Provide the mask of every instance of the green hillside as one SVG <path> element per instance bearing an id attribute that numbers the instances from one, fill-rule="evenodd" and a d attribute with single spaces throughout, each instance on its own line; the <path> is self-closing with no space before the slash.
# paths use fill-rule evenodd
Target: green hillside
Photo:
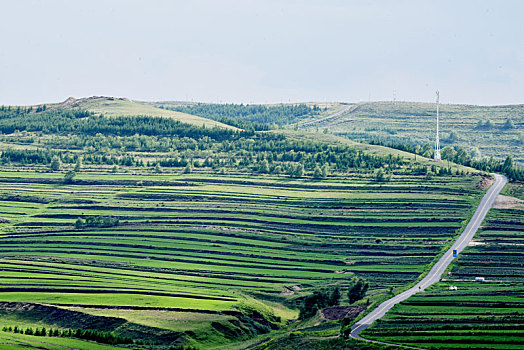
<path id="1" fill-rule="evenodd" d="M 94 98 L 33 107 L 0 107 L 0 316 L 1 338 L 24 344 L 46 340 L 51 348 L 72 342 L 96 341 L 101 347 L 108 344 L 160 350 L 195 347 L 201 349 L 289 346 L 297 336 L 302 344 L 354 347 L 355 342 L 337 338 L 345 314 L 347 322 L 417 279 L 452 241 L 470 216 L 490 180 L 484 172 L 451 163 L 436 163 L 425 157 L 387 147 L 360 143 L 330 133 L 276 128 L 267 130 L 204 127 L 161 115 L 143 115 L 146 110 L 177 113 L 113 98 Z M 43 327 L 58 331 L 52 341 L 26 331 Z M 295 110 L 298 114 L 312 110 L 311 118 L 331 113 L 308 106 Z M 350 303 L 349 292 L 359 283 L 367 289 Z M 282 117 L 272 109 L 254 114 Z"/>
<path id="2" fill-rule="evenodd" d="M 399 102 L 370 102 L 332 106 L 331 111 L 331 117 L 308 118 L 299 123 L 299 127 L 303 129 L 327 129 L 333 133 L 346 136 L 354 140 L 367 140 L 378 139 L 387 143 L 402 142 L 421 145 L 428 142 L 434 143 L 436 111 L 435 104 L 427 103 Z M 442 147 L 451 146 L 461 146 L 465 148 L 475 156 L 483 156 L 503 158 L 510 154 L 520 163 L 524 162 L 524 105 L 495 106 L 449 105 L 441 105 L 441 137 Z"/>
<path id="3" fill-rule="evenodd" d="M 190 114 L 167 110 L 136 102 L 124 98 L 104 97 L 96 97 L 84 98 L 78 99 L 70 98 L 61 104 L 51 105 L 58 109 L 65 108 L 76 108 L 89 111 L 98 114 L 103 114 L 107 116 L 153 116 L 169 118 L 200 127 L 203 126 L 210 127 L 220 127 L 230 129 L 236 129 L 235 127 L 221 123 L 216 121 Z"/>

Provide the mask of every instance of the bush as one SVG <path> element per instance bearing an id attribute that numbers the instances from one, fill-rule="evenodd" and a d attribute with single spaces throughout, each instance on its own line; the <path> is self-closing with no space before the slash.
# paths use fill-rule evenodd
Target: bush
<path id="1" fill-rule="evenodd" d="M 50 166 L 50 170 L 53 171 L 58 171 L 61 169 L 62 165 L 60 158 L 58 156 L 54 156 L 52 159 Z"/>
<path id="2" fill-rule="evenodd" d="M 119 223 L 119 219 L 114 217 L 96 216 L 92 216 L 85 219 L 78 218 L 75 223 L 75 229 L 81 229 L 87 227 L 95 227 L 104 228 L 117 226 Z"/>
<path id="3" fill-rule="evenodd" d="M 326 307 L 338 305 L 340 297 L 341 296 L 339 286 L 333 287 L 314 291 L 313 293 L 298 300 L 300 313 L 299 318 L 304 319 L 315 315 L 317 311 Z"/>
<path id="4" fill-rule="evenodd" d="M 389 182 L 391 179 L 391 175 L 386 175 L 384 171 L 381 169 L 379 169 L 376 173 L 375 178 L 376 182 Z"/>
<path id="5" fill-rule="evenodd" d="M 74 178 L 76 175 L 75 171 L 71 171 L 71 170 L 67 172 L 64 177 L 64 182 L 65 184 L 69 184 L 74 182 Z"/>

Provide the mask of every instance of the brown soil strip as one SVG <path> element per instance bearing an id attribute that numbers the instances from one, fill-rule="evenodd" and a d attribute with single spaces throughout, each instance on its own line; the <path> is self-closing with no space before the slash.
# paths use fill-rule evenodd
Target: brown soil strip
<path id="1" fill-rule="evenodd" d="M 513 197 L 501 195 L 498 195 L 496 199 L 493 207 L 495 208 L 502 209 L 524 209 L 524 200 L 523 200 Z"/>

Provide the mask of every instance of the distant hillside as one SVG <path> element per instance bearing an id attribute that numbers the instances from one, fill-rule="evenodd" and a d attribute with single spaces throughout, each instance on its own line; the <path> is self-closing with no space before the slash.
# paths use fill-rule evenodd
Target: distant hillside
<path id="1" fill-rule="evenodd" d="M 67 107 L 84 109 L 95 113 L 99 113 L 108 116 L 155 116 L 175 119 L 181 122 L 199 126 L 205 125 L 207 127 L 221 127 L 231 129 L 237 128 L 213 120 L 189 114 L 167 110 L 136 102 L 124 98 L 120 98 L 96 96 L 97 97 L 84 98 L 78 99 L 70 98 L 61 104 L 53 105 L 57 107 Z"/>
<path id="2" fill-rule="evenodd" d="M 295 123 L 298 120 L 302 120 L 308 118 L 315 118 L 326 116 L 329 111 L 329 106 L 312 103 L 260 104 L 221 104 L 165 101 L 163 102 L 143 102 L 145 104 L 164 109 L 196 115 L 238 127 L 243 129 L 268 130 Z"/>
<path id="3" fill-rule="evenodd" d="M 332 109 L 332 116 L 320 117 L 315 119 L 309 118 L 302 121 L 300 128 L 306 129 L 327 128 L 330 132 L 346 136 L 355 140 L 370 140 L 375 138 L 387 141 L 402 141 L 410 143 L 422 144 L 428 142 L 434 142 L 435 132 L 435 105 L 431 103 L 391 102 L 372 102 L 341 105 Z M 519 162 L 524 162 L 524 105 L 495 106 L 441 105 L 441 137 L 442 147 L 460 145 L 473 152 L 478 148 L 481 156 L 491 156 L 502 158 L 510 154 Z"/>

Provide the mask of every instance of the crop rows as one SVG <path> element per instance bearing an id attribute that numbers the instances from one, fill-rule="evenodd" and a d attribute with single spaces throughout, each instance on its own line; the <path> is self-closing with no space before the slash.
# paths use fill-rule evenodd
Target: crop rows
<path id="1" fill-rule="evenodd" d="M 524 255 L 522 248 L 524 225 L 523 213 L 521 209 L 491 209 L 484 225 L 471 245 L 465 249 L 453 265 L 447 278 L 428 289 L 425 293 L 416 295 L 393 308 L 386 317 L 364 333 L 368 337 L 384 341 L 421 346 L 425 348 L 456 348 L 483 349 L 487 348 L 520 349 L 524 346 Z M 474 282 L 476 277 L 484 277 L 486 282 Z M 449 290 L 449 286 L 457 286 L 457 291 Z"/>
<path id="2" fill-rule="evenodd" d="M 24 181 L 28 176 L 10 173 L 3 177 L 4 186 L 0 192 L 0 217 L 8 219 L 0 245 L 0 300 L 45 301 L 60 304 L 90 304 L 93 299 L 85 296 L 92 294 L 100 297 L 98 304 L 215 310 L 226 309 L 235 303 L 241 294 L 252 291 L 278 295 L 286 285 L 305 287 L 321 285 L 327 281 L 345 283 L 354 273 L 369 280 L 374 289 L 400 285 L 414 279 L 452 237 L 470 211 L 476 190 L 473 180 L 444 177 L 436 181 L 393 182 L 383 185 L 340 178 L 322 182 L 302 181 L 275 181 L 277 187 L 255 177 L 229 177 L 169 176 L 153 181 L 130 181 L 109 176 L 79 178 L 76 184 L 66 185 L 54 182 L 52 176 L 33 177 L 31 184 Z M 75 220 L 91 217 L 114 217 L 119 219 L 119 226 L 107 228 L 74 228 Z M 458 187 L 465 187 L 465 196 L 458 196 Z M 99 181 L 97 186 L 85 183 Z"/>

